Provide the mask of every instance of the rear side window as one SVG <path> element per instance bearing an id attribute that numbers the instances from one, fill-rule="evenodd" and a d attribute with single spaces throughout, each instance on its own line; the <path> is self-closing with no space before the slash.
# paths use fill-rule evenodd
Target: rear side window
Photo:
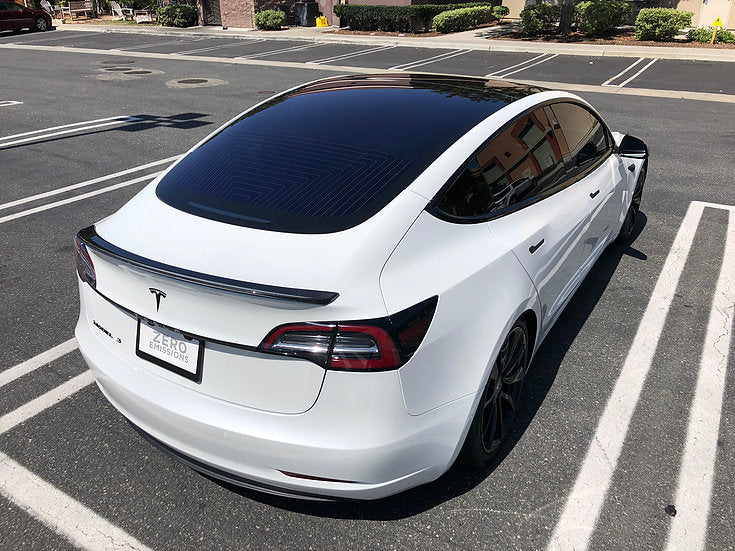
<path id="1" fill-rule="evenodd" d="M 523 116 L 502 131 L 485 146 L 471 159 L 455 181 L 444 194 L 435 207 L 442 212 L 456 218 L 474 218 L 487 216 L 528 201 L 551 189 L 564 179 L 565 173 L 564 152 L 558 134 L 545 109 L 541 108 Z"/>
<path id="2" fill-rule="evenodd" d="M 579 105 L 570 103 L 556 103 L 550 107 L 562 132 L 558 134 L 563 153 L 569 160 L 568 177 L 573 177 L 594 165 L 596 161 L 606 155 L 610 147 L 604 126 L 591 112 Z"/>

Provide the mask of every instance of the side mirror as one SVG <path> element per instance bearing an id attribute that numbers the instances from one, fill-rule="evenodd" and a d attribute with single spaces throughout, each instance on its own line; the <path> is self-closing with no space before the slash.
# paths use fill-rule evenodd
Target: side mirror
<path id="1" fill-rule="evenodd" d="M 640 139 L 630 135 L 625 135 L 617 149 L 617 153 L 621 156 L 639 159 L 647 159 L 649 155 L 648 149 L 645 143 Z"/>

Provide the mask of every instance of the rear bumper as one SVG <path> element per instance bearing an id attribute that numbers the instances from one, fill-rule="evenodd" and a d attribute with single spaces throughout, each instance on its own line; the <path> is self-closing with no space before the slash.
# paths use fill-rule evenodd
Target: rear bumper
<path id="1" fill-rule="evenodd" d="M 470 417 L 474 396 L 469 396 L 418 416 L 406 413 L 398 372 L 364 373 L 327 372 L 318 400 L 310 410 L 299 414 L 280 414 L 249 408 L 195 391 L 137 365 L 142 360 L 123 357 L 102 341 L 90 325 L 83 307 L 76 333 L 81 352 L 92 370 L 103 393 L 125 417 L 168 453 L 197 470 L 238 485 L 285 496 L 315 498 L 378 499 L 436 479 L 448 469 L 455 457 Z M 327 479 L 319 480 L 289 476 L 285 472 Z"/>

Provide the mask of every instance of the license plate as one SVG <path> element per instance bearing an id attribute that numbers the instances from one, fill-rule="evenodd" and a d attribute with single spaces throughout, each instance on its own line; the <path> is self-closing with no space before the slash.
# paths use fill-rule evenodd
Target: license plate
<path id="1" fill-rule="evenodd" d="M 196 382 L 201 382 L 204 345 L 201 340 L 188 337 L 178 331 L 149 322 L 139 318 L 136 347 L 136 352 L 138 356 Z"/>

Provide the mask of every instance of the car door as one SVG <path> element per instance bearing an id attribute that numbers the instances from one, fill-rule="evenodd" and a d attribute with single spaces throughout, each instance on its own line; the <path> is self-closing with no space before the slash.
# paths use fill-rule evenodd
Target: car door
<path id="1" fill-rule="evenodd" d="M 4 30 L 8 30 L 12 27 L 9 26 L 9 18 L 13 15 L 7 8 L 5 2 L 0 2 L 0 31 Z"/>
<path id="2" fill-rule="evenodd" d="M 32 23 L 32 16 L 21 5 L 11 2 L 4 2 L 4 17 L 5 25 L 4 29 L 20 29 L 25 27 L 29 27 Z"/>
<path id="3" fill-rule="evenodd" d="M 568 181 L 573 181 L 580 191 L 587 194 L 590 210 L 590 218 L 588 234 L 585 239 L 582 255 L 582 277 L 602 252 L 613 235 L 619 229 L 623 203 L 623 190 L 617 158 L 612 154 L 613 140 L 608 130 L 595 114 L 580 104 L 568 102 L 557 102 L 548 107 L 550 116 L 559 130 L 559 142 L 564 154 Z"/>
<path id="4" fill-rule="evenodd" d="M 584 189 L 566 185 L 566 165 L 558 134 L 546 109 L 538 108 L 517 118 L 498 133 L 470 160 L 436 206 L 451 217 L 463 219 L 467 222 L 485 220 L 489 229 L 516 257 L 535 284 L 542 306 L 543 323 L 553 319 L 569 295 L 580 264 L 589 222 L 589 201 Z"/>

